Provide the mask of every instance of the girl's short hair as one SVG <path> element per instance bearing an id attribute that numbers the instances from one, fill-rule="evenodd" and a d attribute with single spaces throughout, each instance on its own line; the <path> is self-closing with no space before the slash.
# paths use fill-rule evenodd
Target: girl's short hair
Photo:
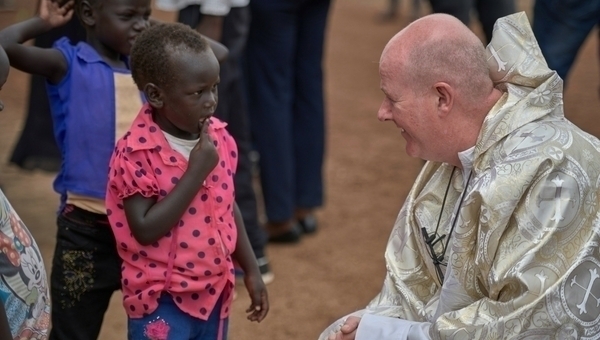
<path id="1" fill-rule="evenodd" d="M 148 83 L 152 83 L 160 87 L 167 86 L 171 84 L 175 81 L 170 56 L 175 52 L 183 50 L 200 53 L 209 50 L 209 45 L 206 39 L 197 32 L 188 26 L 180 23 L 160 23 L 151 26 L 138 35 L 131 50 L 130 60 L 132 75 L 135 82 L 140 90 Z"/>

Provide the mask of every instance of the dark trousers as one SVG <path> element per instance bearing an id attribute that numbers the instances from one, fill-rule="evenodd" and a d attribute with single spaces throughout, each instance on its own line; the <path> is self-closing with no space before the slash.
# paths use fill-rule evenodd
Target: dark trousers
<path id="1" fill-rule="evenodd" d="M 121 288 L 120 281 L 121 261 L 117 252 L 115 240 L 106 216 L 89 212 L 67 205 L 57 218 L 58 231 L 51 275 L 52 327 L 49 340 L 86 340 L 97 339 L 112 293 Z"/>
<path id="2" fill-rule="evenodd" d="M 533 31 L 550 69 L 556 70 L 560 77 L 566 81 L 569 72 L 574 62 L 578 52 L 587 37 L 595 26 L 600 23 L 600 0 L 536 0 L 534 6 Z"/>
<path id="3" fill-rule="evenodd" d="M 514 0 L 429 0 L 434 13 L 444 13 L 452 15 L 456 17 L 468 26 L 470 22 L 470 14 L 472 9 L 476 9 L 479 20 L 480 21 L 488 43 L 491 39 L 494 25 L 497 19 L 515 12 Z"/>
<path id="4" fill-rule="evenodd" d="M 254 0 L 250 3 L 252 20 L 247 49 L 245 66 L 252 137 L 260 157 L 260 174 L 266 213 L 269 221 L 280 222 L 291 219 L 296 208 L 316 208 L 323 204 L 323 186 L 322 171 L 325 143 L 325 124 L 322 62 L 326 24 L 331 0 Z"/>
<path id="5" fill-rule="evenodd" d="M 259 224 L 258 219 L 256 197 L 252 184 L 252 163 L 249 157 L 251 149 L 250 134 L 247 113 L 247 106 L 243 91 L 243 84 L 241 66 L 241 57 L 246 44 L 250 19 L 249 7 L 234 7 L 224 19 L 221 43 L 229 49 L 229 54 L 227 59 L 221 66 L 219 90 L 219 100 L 215 116 L 228 124 L 227 129 L 236 141 L 239 157 L 234 182 L 237 203 L 242 214 L 247 234 L 256 257 L 260 258 L 264 256 L 264 249 L 266 242 L 266 234 Z M 203 20 L 199 5 L 192 5 L 180 10 L 178 21 L 194 28 Z"/>

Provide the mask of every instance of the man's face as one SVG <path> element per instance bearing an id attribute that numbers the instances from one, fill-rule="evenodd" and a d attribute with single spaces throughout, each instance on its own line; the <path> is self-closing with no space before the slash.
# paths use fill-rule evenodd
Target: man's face
<path id="1" fill-rule="evenodd" d="M 436 138 L 434 126 L 435 120 L 435 99 L 426 89 L 419 91 L 413 84 L 409 84 L 397 63 L 391 63 L 390 59 L 384 55 L 381 60 L 380 67 L 380 85 L 385 97 L 378 111 L 378 120 L 383 121 L 393 121 L 400 130 L 401 134 L 406 141 L 406 151 L 409 156 L 430 160 L 434 159 L 435 148 L 431 147 Z"/>

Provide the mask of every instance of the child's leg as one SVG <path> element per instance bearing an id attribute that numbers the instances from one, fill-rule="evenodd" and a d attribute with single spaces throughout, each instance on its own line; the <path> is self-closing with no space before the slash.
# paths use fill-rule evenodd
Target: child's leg
<path id="1" fill-rule="evenodd" d="M 202 322 L 181 311 L 176 305 L 171 295 L 163 294 L 158 301 L 158 308 L 148 316 L 138 319 L 128 318 L 128 340 L 135 340 L 149 339 L 156 340 L 187 340 L 191 339 L 191 328 L 194 322 Z"/>
<path id="2" fill-rule="evenodd" d="M 120 288 L 120 261 L 116 249 L 114 237 L 108 223 L 106 216 L 92 213 L 68 205 L 57 218 L 58 231 L 51 276 L 52 326 L 50 340 L 80 340 L 97 339 L 102 323 L 103 318 L 113 292 Z"/>
<path id="3" fill-rule="evenodd" d="M 195 318 L 179 309 L 169 294 L 163 294 L 159 299 L 158 308 L 148 316 L 137 319 L 128 318 L 128 340 L 135 340 L 149 339 L 154 340 L 225 340 L 227 336 L 228 319 L 221 320 L 220 315 L 222 303 L 222 297 L 218 302 L 206 321 Z"/>
<path id="4" fill-rule="evenodd" d="M 208 319 L 195 324 L 193 336 L 189 338 L 192 340 L 226 340 L 228 332 L 228 318 L 222 319 L 220 318 L 221 308 L 222 310 L 225 293 L 223 291 Z"/>

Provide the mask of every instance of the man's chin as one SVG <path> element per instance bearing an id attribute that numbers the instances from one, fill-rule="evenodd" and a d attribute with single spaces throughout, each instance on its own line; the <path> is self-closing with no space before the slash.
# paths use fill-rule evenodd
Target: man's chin
<path id="1" fill-rule="evenodd" d="M 414 158 L 421 158 L 421 156 L 420 154 L 408 140 L 405 149 L 407 155 Z"/>

